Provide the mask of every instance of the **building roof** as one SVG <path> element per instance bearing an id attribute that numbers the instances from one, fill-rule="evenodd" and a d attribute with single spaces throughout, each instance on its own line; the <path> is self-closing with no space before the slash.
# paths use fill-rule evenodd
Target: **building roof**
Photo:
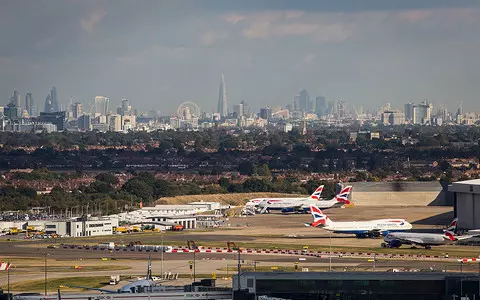
<path id="1" fill-rule="evenodd" d="M 190 219 L 195 218 L 196 220 L 196 216 L 192 215 L 178 215 L 174 216 L 170 215 L 157 215 L 155 216 L 151 216 L 146 218 L 149 219 L 157 218 L 174 219 Z"/>
<path id="2" fill-rule="evenodd" d="M 473 180 L 468 180 L 451 183 L 453 184 L 457 184 L 474 185 L 480 185 L 480 179 L 471 179 Z"/>
<path id="3" fill-rule="evenodd" d="M 246 272 L 239 275 L 242 277 L 253 277 L 257 280 L 305 280 L 309 279 L 326 280 L 444 280 L 448 277 L 458 277 L 459 273 L 428 272 Z M 465 273 L 463 276 L 467 277 L 473 275 Z M 236 273 L 233 277 L 237 277 Z"/>

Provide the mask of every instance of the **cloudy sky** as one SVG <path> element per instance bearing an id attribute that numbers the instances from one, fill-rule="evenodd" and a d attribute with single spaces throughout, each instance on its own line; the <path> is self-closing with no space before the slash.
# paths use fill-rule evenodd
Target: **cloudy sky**
<path id="1" fill-rule="evenodd" d="M 109 97 L 115 107 L 123 96 L 141 110 L 159 109 L 165 114 L 171 113 L 184 101 L 194 101 L 205 111 L 213 111 L 216 107 L 221 72 L 225 74 L 229 105 L 245 100 L 255 109 L 265 105 L 287 105 L 301 88 L 306 88 L 312 97 L 323 95 L 330 99 L 342 98 L 358 107 L 375 108 L 389 101 L 395 109 L 410 101 L 419 102 L 426 97 L 436 105 L 444 103 L 453 111 L 462 100 L 465 108 L 480 111 L 480 1 L 408 0 L 396 1 L 374 0 L 327 1 L 251 0 L 135 0 L 86 1 L 82 0 L 3 0 L 0 4 L 0 93 L 4 105 L 16 88 L 23 95 L 31 91 L 38 105 L 42 109 L 47 92 L 56 85 L 59 101 L 67 103 L 71 97 L 87 105 L 97 94 Z"/>

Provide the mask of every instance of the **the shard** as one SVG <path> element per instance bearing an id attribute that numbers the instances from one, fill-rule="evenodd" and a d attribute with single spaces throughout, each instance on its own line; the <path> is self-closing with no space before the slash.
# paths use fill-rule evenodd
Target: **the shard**
<path id="1" fill-rule="evenodd" d="M 217 112 L 219 113 L 222 118 L 224 118 L 228 116 L 228 106 L 227 101 L 226 88 L 225 83 L 224 76 L 222 73 L 221 77 L 221 81 L 219 93 L 218 106 Z"/>

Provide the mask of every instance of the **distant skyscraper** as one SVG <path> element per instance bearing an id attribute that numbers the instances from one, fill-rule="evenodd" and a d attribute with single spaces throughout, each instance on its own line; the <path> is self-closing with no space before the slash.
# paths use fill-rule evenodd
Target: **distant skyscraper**
<path id="1" fill-rule="evenodd" d="M 130 113 L 131 108 L 129 104 L 129 100 L 127 99 L 122 99 L 121 104 L 121 115 L 129 115 Z"/>
<path id="2" fill-rule="evenodd" d="M 51 97 L 51 94 L 48 94 L 45 101 L 44 112 L 49 113 L 54 112 L 54 109 Z"/>
<path id="3" fill-rule="evenodd" d="M 20 107 L 22 106 L 21 104 L 21 100 L 20 95 L 18 91 L 14 90 L 13 98 L 12 96 L 10 102 L 10 103 L 14 104 L 16 107 Z"/>
<path id="4" fill-rule="evenodd" d="M 309 111 L 309 106 L 308 108 L 310 101 L 310 97 L 306 89 L 302 89 L 304 90 L 301 90 L 299 98 L 299 110 L 305 111 Z"/>
<path id="5" fill-rule="evenodd" d="M 295 111 L 299 111 L 300 109 L 300 95 L 295 95 L 293 99 L 293 110 Z"/>
<path id="6" fill-rule="evenodd" d="M 220 115 L 220 116 L 224 118 L 228 116 L 228 105 L 227 98 L 225 80 L 224 81 L 224 76 L 222 73 L 221 77 L 221 81 L 219 93 L 218 106 L 217 111 Z"/>
<path id="7" fill-rule="evenodd" d="M 405 120 L 409 122 L 413 121 L 414 103 L 410 102 L 404 105 L 404 108 Z"/>
<path id="8" fill-rule="evenodd" d="M 242 103 L 238 104 L 233 105 L 233 112 L 234 116 L 238 118 L 243 116 L 244 114 L 244 108 Z"/>
<path id="9" fill-rule="evenodd" d="M 54 113 L 55 112 L 60 111 L 61 109 L 60 105 L 58 101 L 56 88 L 54 87 L 53 86 L 50 94 L 51 96 L 51 100 Z"/>
<path id="10" fill-rule="evenodd" d="M 271 116 L 272 112 L 271 114 L 271 109 L 268 107 L 264 108 L 261 108 L 260 111 L 260 118 L 267 120 L 270 120 Z"/>
<path id="11" fill-rule="evenodd" d="M 74 119 L 78 119 L 82 114 L 82 104 L 78 102 L 74 102 L 76 103 L 72 104 L 71 111 L 72 109 L 72 114 Z"/>
<path id="12" fill-rule="evenodd" d="M 27 93 L 25 99 L 25 108 L 30 116 L 33 116 L 34 114 L 34 101 L 32 95 L 32 93 Z"/>
<path id="13" fill-rule="evenodd" d="M 107 98 L 103 96 L 96 96 L 94 102 L 94 112 L 103 115 L 107 115 L 109 111 L 109 98 Z"/>
<path id="14" fill-rule="evenodd" d="M 432 108 L 433 110 L 433 105 L 430 103 L 425 99 L 423 103 L 414 106 L 413 115 L 413 123 L 416 124 L 423 124 L 430 123 Z"/>
<path id="15" fill-rule="evenodd" d="M 315 101 L 316 103 L 315 108 L 315 112 L 319 117 L 324 115 L 325 112 L 327 107 L 326 98 L 323 96 L 318 96 Z"/>

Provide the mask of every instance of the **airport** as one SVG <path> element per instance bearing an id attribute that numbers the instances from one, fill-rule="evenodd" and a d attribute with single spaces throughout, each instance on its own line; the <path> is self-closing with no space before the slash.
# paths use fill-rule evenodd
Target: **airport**
<path id="1" fill-rule="evenodd" d="M 179 219 L 186 228 L 182 231 L 158 231 L 122 233 L 94 236 L 25 240 L 18 235 L 1 236 L 0 256 L 13 266 L 1 272 L 0 283 L 5 287 L 7 270 L 12 293 L 20 284 L 38 286 L 31 291 L 42 292 L 44 278 L 56 286 L 48 285 L 47 293 L 52 294 L 59 286 L 78 285 L 69 283 L 75 278 L 121 275 L 121 284 L 128 284 L 125 275 L 135 278 L 141 277 L 150 258 L 152 272 L 163 286 L 186 286 L 203 278 L 214 278 L 216 288 L 231 288 L 235 299 L 251 299 L 260 295 L 290 299 L 356 299 L 375 299 L 380 296 L 384 299 L 401 299 L 406 296 L 389 288 L 392 283 L 401 291 L 417 282 L 427 282 L 431 289 L 415 291 L 417 299 L 448 299 L 445 295 L 478 295 L 480 267 L 477 247 L 467 244 L 459 246 L 454 242 L 437 246 L 425 247 L 419 243 L 398 248 L 381 248 L 385 232 L 375 229 L 376 234 L 366 237 L 353 233 L 345 234 L 304 225 L 315 223 L 314 213 L 279 213 L 254 210 L 253 215 L 231 216 L 191 214 L 191 209 L 186 207 L 184 216 L 175 211 L 168 217 L 162 207 L 157 207 L 159 214 L 145 216 L 145 222 L 173 223 Z M 336 222 L 367 222 L 372 219 L 387 220 L 402 220 L 413 225 L 412 233 L 444 235 L 451 220 L 457 217 L 458 237 L 471 234 L 475 241 L 475 224 L 470 215 L 478 197 L 480 181 L 456 182 L 446 188 L 428 183 L 376 184 L 364 183 L 364 187 L 354 183 L 348 198 L 351 203 L 322 210 L 326 218 Z M 72 287 L 61 289 L 62 296 L 77 293 L 83 291 Z M 195 228 L 198 222 L 208 222 L 217 226 Z M 23 274 L 28 271 L 31 279 L 24 281 Z M 240 292 L 238 288 L 238 272 L 240 276 Z M 299 281 L 309 286 L 297 286 Z M 209 207 L 222 207 L 209 203 Z M 342 282 L 342 289 L 338 288 L 338 282 Z M 28 260 L 30 267 L 24 265 Z"/>

